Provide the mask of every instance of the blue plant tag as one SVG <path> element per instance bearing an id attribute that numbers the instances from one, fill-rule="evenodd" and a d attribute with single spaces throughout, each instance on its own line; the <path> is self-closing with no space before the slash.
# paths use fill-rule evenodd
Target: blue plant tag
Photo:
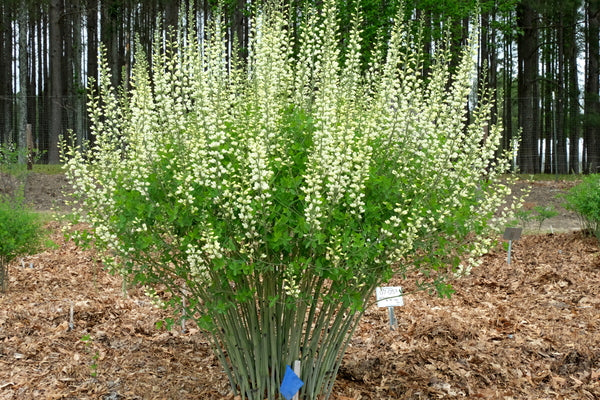
<path id="1" fill-rule="evenodd" d="M 296 393 L 297 393 L 304 383 L 294 372 L 290 366 L 286 366 L 286 371 L 281 384 L 280 389 L 281 394 L 288 400 L 291 400 Z"/>

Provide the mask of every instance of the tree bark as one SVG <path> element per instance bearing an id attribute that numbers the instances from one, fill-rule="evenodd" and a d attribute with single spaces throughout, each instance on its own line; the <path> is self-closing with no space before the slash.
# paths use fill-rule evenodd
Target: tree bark
<path id="1" fill-rule="evenodd" d="M 119 39 L 118 32 L 121 19 L 122 9 L 120 2 L 116 0 L 107 0 L 101 2 L 101 40 L 105 47 L 107 52 L 107 59 L 111 75 L 111 82 L 113 87 L 117 87 L 121 81 L 121 69 L 122 65 L 119 50 Z"/>
<path id="2" fill-rule="evenodd" d="M 512 31 L 509 31 L 504 41 L 504 46 L 503 48 L 505 56 L 503 62 L 503 127 L 503 149 L 511 149 L 513 146 L 514 135 L 513 134 L 513 106 L 512 102 L 513 84 L 513 78 L 512 74 L 513 66 L 513 48 L 512 44 L 513 40 L 513 36 Z M 512 20 L 510 13 L 507 17 L 508 20 Z"/>
<path id="3" fill-rule="evenodd" d="M 84 138 L 84 115 L 86 111 L 84 93 L 84 89 L 82 65 L 83 46 L 82 45 L 82 25 L 83 13 L 81 0 L 77 0 L 73 2 L 72 26 L 73 48 L 73 95 L 74 122 L 73 129 L 78 143 L 81 144 Z"/>
<path id="4" fill-rule="evenodd" d="M 600 172 L 600 114 L 599 81 L 600 71 L 599 67 L 600 53 L 599 48 L 600 34 L 600 0 L 587 0 L 586 8 L 587 20 L 587 29 L 586 36 L 587 48 L 585 78 L 584 129 L 584 138 L 586 153 L 586 164 L 585 169 L 587 173 L 595 173 Z"/>
<path id="5" fill-rule="evenodd" d="M 50 93 L 49 82 L 49 66 L 47 53 L 49 50 L 49 34 L 48 9 L 45 5 L 44 11 L 40 15 L 39 33 L 40 47 L 38 57 L 40 61 L 38 80 L 40 88 L 40 93 L 38 119 L 39 123 L 38 136 L 38 149 L 48 149 L 49 125 Z M 45 156 L 47 162 L 47 152 Z"/>
<path id="6" fill-rule="evenodd" d="M 537 79 L 539 58 L 538 41 L 537 13 L 533 7 L 531 0 L 523 0 L 517 7 L 517 24 L 521 31 L 517 39 L 518 51 L 518 117 L 519 125 L 522 131 L 522 140 L 518 158 L 519 166 L 522 173 L 530 174 L 539 172 L 539 153 L 537 145 L 539 130 L 539 95 Z"/>
<path id="7" fill-rule="evenodd" d="M 27 115 L 27 103 L 28 57 L 28 48 L 27 35 L 28 31 L 27 10 L 24 6 L 19 8 L 18 13 L 18 43 L 19 55 L 18 59 L 19 71 L 19 89 L 17 105 L 17 111 L 18 119 L 17 128 L 18 146 L 21 151 L 19 153 L 19 163 L 25 163 L 26 159 L 24 151 L 27 147 L 26 135 Z"/>
<path id="8" fill-rule="evenodd" d="M 567 109 L 567 95 L 565 73 L 565 46 L 564 15 L 560 10 L 558 21 L 556 28 L 558 45 L 557 48 L 556 91 L 555 108 L 556 106 L 556 155 L 555 153 L 557 174 L 564 174 L 568 173 L 567 155 L 567 138 L 566 131 Z"/>
<path id="9" fill-rule="evenodd" d="M 233 38 L 233 42 L 237 43 L 238 49 L 237 47 L 238 52 L 237 57 L 241 60 L 245 60 L 248 54 L 247 49 L 248 42 L 247 41 L 247 24 L 248 20 L 244 15 L 246 4 L 246 0 L 236 0 L 236 5 L 233 11 L 232 21 L 232 25 L 231 30 L 234 36 Z"/>
<path id="10" fill-rule="evenodd" d="M 7 143 L 12 140 L 12 119 L 13 91 L 11 85 L 13 73 L 12 57 L 0 57 L 0 132 L 1 143 Z M 2 16 L 1 24 L 2 42 L 1 46 L 2 54 L 13 54 L 12 41 L 13 32 L 12 29 L 12 14 L 10 4 L 1 4 Z"/>
<path id="11" fill-rule="evenodd" d="M 177 34 L 178 22 L 178 18 L 179 4 L 180 0 L 173 0 L 165 3 L 165 28 L 167 33 L 175 35 L 170 39 L 175 39 Z"/>
<path id="12" fill-rule="evenodd" d="M 39 53 L 38 49 L 40 45 L 39 39 L 36 38 L 37 26 L 40 22 L 37 17 L 37 10 L 40 6 L 36 4 L 31 4 L 29 7 L 29 32 L 28 51 L 29 60 L 28 85 L 28 99 L 27 122 L 32 124 L 32 135 L 34 132 L 38 125 L 37 116 L 37 87 L 38 83 L 37 79 L 38 75 L 38 58 Z"/>
<path id="13" fill-rule="evenodd" d="M 50 56 L 50 116 L 49 114 L 50 123 L 48 143 L 48 162 L 52 164 L 60 161 L 58 145 L 59 134 L 62 135 L 63 126 L 62 121 L 63 115 L 62 95 L 63 97 L 63 86 L 61 69 L 62 53 L 61 17 L 64 10 L 62 0 L 50 0 L 49 20 L 50 36 L 49 40 Z"/>
<path id="14" fill-rule="evenodd" d="M 579 105 L 579 97 L 580 93 L 578 85 L 577 57 L 578 51 L 577 38 L 577 10 L 580 5 L 578 1 L 570 3 L 571 7 L 565 10 L 567 14 L 565 20 L 566 25 L 565 30 L 565 55 L 567 79 L 567 113 L 568 115 L 566 127 L 569 140 L 569 156 L 567 173 L 578 173 L 580 168 L 579 163 L 579 143 L 580 133 L 579 124 L 580 120 Z"/>
<path id="15" fill-rule="evenodd" d="M 73 29 L 75 13 L 73 0 L 64 3 L 64 15 L 61 19 L 61 27 L 63 51 L 63 56 L 61 60 L 61 67 L 63 87 L 63 121 L 64 125 L 63 130 L 72 129 L 74 125 L 74 105 L 73 101 L 74 87 L 74 76 L 73 61 L 75 57 L 73 38 Z"/>

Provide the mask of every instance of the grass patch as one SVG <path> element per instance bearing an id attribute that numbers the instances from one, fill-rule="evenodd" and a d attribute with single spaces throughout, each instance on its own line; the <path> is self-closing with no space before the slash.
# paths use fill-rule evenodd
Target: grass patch
<path id="1" fill-rule="evenodd" d="M 63 166 L 62 164 L 34 164 L 32 173 L 33 172 L 42 174 L 53 175 L 63 174 L 64 173 Z"/>
<path id="2" fill-rule="evenodd" d="M 517 174 L 518 179 L 522 181 L 573 181 L 573 182 L 581 180 L 583 175 L 577 174 Z"/>

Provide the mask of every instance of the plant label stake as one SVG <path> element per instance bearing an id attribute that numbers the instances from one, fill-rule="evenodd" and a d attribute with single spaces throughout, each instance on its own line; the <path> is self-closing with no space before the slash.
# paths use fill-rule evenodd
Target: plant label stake
<path id="1" fill-rule="evenodd" d="M 300 376 L 301 372 L 301 361 L 299 360 L 295 360 L 293 363 L 293 372 L 298 376 Z M 292 400 L 299 400 L 299 392 L 297 392 L 294 396 Z"/>
<path id="2" fill-rule="evenodd" d="M 299 390 L 305 383 L 299 378 L 300 370 L 300 361 L 296 360 L 293 364 L 293 369 L 288 364 L 286 367 L 286 371 L 284 375 L 283 380 L 280 387 L 280 391 L 283 396 L 286 400 L 298 400 L 298 394 Z"/>
<path id="3" fill-rule="evenodd" d="M 376 293 L 377 303 L 378 307 L 387 307 L 390 325 L 390 329 L 394 331 L 397 326 L 397 320 L 394 314 L 394 307 L 404 305 L 402 294 L 402 287 L 376 287 Z"/>
<path id="4" fill-rule="evenodd" d="M 512 241 L 517 240 L 520 238 L 522 232 L 522 228 L 514 228 L 506 227 L 505 231 L 503 236 L 504 240 L 508 240 L 508 247 L 507 262 L 509 266 L 511 263 L 511 259 Z"/>
<path id="5" fill-rule="evenodd" d="M 186 300 L 185 296 L 182 296 L 182 310 L 181 325 L 181 329 L 182 333 L 186 334 L 186 321 L 185 323 L 186 315 Z"/>

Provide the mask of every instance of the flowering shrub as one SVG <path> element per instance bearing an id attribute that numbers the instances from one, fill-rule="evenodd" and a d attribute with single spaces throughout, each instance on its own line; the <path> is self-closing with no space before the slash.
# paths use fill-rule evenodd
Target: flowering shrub
<path id="1" fill-rule="evenodd" d="M 124 96 L 115 96 L 106 64 L 101 66 L 100 92 L 91 98 L 90 113 L 96 140 L 89 148 L 65 147 L 64 160 L 81 207 L 79 218 L 89 226 L 86 235 L 104 255 L 106 265 L 137 284 L 162 285 L 171 291 L 170 304 L 179 309 L 185 297 L 185 314 L 208 332 L 236 394 L 248 399 L 275 399 L 286 365 L 301 359 L 302 399 L 328 397 L 345 348 L 375 287 L 397 274 L 420 270 L 420 286 L 436 288 L 442 296 L 451 293 L 447 278 L 468 269 L 490 245 L 505 217 L 498 210 L 508 189 L 497 180 L 508 164 L 495 158 L 499 137 L 497 126 L 484 135 L 490 112 L 489 102 L 483 100 L 467 124 L 464 108 L 473 83 L 472 48 L 466 48 L 455 76 L 448 76 L 448 54 L 441 50 L 426 84 L 420 73 L 420 55 L 403 23 L 396 26 L 382 56 L 361 73 L 358 17 L 348 45 L 340 49 L 333 2 L 326 2 L 325 11 L 308 15 L 302 26 L 297 55 L 284 12 L 264 8 L 253 20 L 247 64 L 228 57 L 223 24 L 216 20 L 199 46 L 194 33 L 154 55 L 151 75 L 142 55 L 134 67 L 130 91 Z"/>

